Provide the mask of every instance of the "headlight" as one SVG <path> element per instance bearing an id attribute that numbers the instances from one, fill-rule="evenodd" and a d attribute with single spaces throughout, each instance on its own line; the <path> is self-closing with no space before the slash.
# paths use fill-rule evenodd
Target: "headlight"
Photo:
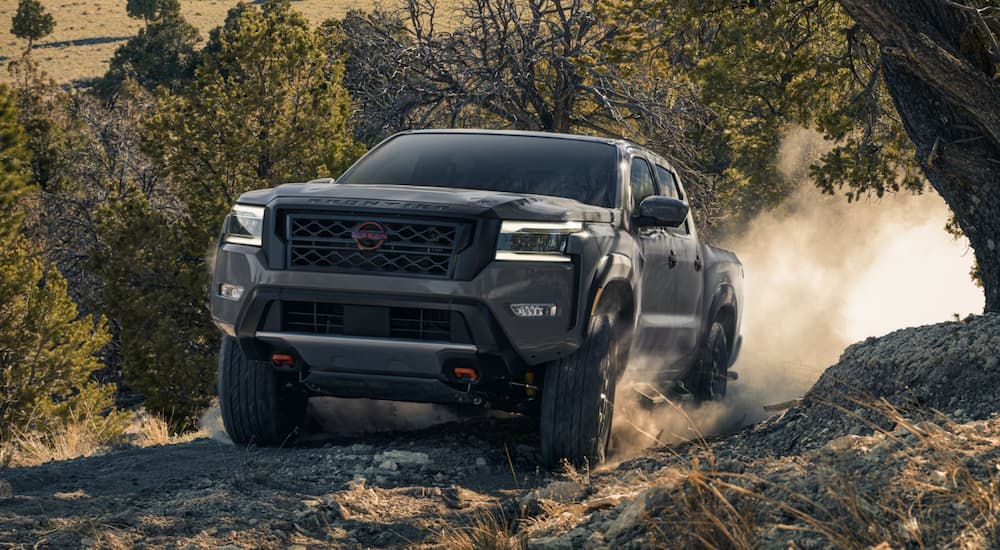
<path id="1" fill-rule="evenodd" d="M 541 261 L 558 262 L 568 262 L 571 258 L 565 254 L 566 245 L 571 234 L 581 231 L 583 227 L 582 222 L 560 222 L 556 223 L 544 222 L 503 221 L 498 239 L 496 256 L 497 260 Z"/>
<path id="2" fill-rule="evenodd" d="M 236 204 L 226 219 L 223 230 L 224 242 L 254 246 L 261 246 L 262 242 L 264 207 Z"/>

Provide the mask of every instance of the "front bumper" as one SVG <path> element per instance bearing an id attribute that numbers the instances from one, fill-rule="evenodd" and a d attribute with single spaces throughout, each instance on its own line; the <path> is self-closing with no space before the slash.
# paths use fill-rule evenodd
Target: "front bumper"
<path id="1" fill-rule="evenodd" d="M 579 275 L 576 263 L 493 262 L 469 281 L 398 276 L 270 269 L 263 249 L 227 243 L 218 250 L 211 299 L 213 320 L 223 331 L 238 338 L 247 357 L 267 362 L 274 353 L 291 353 L 304 382 L 320 392 L 336 396 L 453 403 L 497 402 L 512 387 L 525 388 L 526 375 L 533 367 L 573 353 L 580 345 L 582 331 L 577 323 Z M 397 308 L 426 309 L 451 313 L 454 337 L 434 341 L 341 334 L 306 334 L 287 329 L 281 318 L 282 305 L 290 303 L 342 304 L 361 312 Z M 509 307 L 516 303 L 553 303 L 559 308 L 555 317 L 516 318 Z M 240 301 L 223 298 L 217 290 L 224 283 L 245 288 Z M 454 377 L 454 367 L 475 367 L 480 374 L 475 382 Z"/>

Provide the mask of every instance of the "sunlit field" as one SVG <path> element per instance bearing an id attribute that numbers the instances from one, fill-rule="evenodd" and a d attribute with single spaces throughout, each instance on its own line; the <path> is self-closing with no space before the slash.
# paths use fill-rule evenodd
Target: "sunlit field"
<path id="1" fill-rule="evenodd" d="M 104 0 L 82 1 L 49 0 L 42 3 L 55 19 L 56 26 L 52 34 L 36 43 L 34 55 L 44 70 L 58 82 L 69 83 L 79 80 L 87 80 L 103 74 L 116 48 L 137 32 L 142 25 L 141 21 L 130 18 L 125 14 L 125 0 Z M 207 39 L 208 31 L 222 23 L 229 9 L 238 3 L 233 0 L 181 0 L 184 16 L 200 30 L 202 39 Z M 329 18 L 340 18 L 350 9 L 369 10 L 378 3 L 373 0 L 296 0 L 291 3 L 315 25 Z M 4 62 L 20 54 L 27 42 L 11 35 L 11 19 L 16 10 L 18 0 L 1 0 L 0 5 L 0 61 Z M 0 81 L 10 78 L 5 67 L 0 73 Z"/>

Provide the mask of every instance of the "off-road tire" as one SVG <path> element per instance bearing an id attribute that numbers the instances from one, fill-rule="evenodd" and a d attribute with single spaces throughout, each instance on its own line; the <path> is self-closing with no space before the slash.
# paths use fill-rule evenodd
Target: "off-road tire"
<path id="1" fill-rule="evenodd" d="M 591 321 L 588 336 L 580 349 L 570 356 L 550 364 L 545 369 L 542 396 L 540 422 L 541 455 L 545 467 L 557 467 L 564 459 L 575 467 L 596 466 L 604 461 L 610 439 L 616 382 L 620 371 L 618 345 L 610 321 L 605 316 L 595 316 Z"/>
<path id="2" fill-rule="evenodd" d="M 290 388 L 283 384 L 274 368 L 268 363 L 246 359 L 235 339 L 227 336 L 223 338 L 221 348 L 218 386 L 222 419 L 226 430 L 233 442 L 240 445 L 279 446 L 287 443 L 302 425 L 305 418 L 307 394 L 297 388 Z"/>
<path id="3" fill-rule="evenodd" d="M 716 321 L 711 326 L 701 353 L 694 383 L 694 395 L 696 400 L 701 402 L 710 401 L 720 401 L 725 398 L 728 384 L 729 351 L 728 342 L 724 326 Z"/>

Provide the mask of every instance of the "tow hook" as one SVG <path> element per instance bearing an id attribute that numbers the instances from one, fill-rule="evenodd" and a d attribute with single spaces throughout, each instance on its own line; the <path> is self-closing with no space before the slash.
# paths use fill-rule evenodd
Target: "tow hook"
<path id="1" fill-rule="evenodd" d="M 490 408 L 490 402 L 480 395 L 474 395 L 472 398 L 472 405 L 479 406 L 485 408 Z"/>

